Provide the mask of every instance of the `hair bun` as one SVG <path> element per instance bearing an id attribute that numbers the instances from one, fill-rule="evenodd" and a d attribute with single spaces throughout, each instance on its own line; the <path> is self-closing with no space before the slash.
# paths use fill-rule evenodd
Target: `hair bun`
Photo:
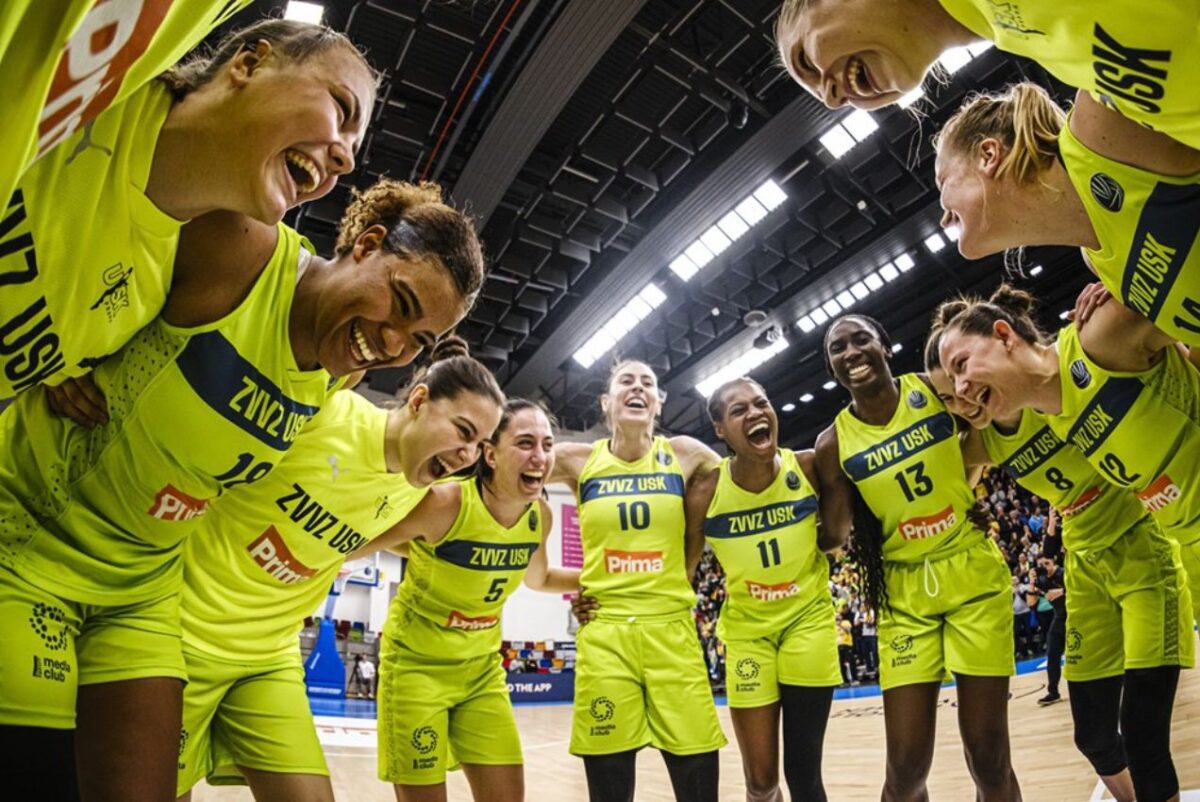
<path id="1" fill-rule="evenodd" d="M 964 297 L 960 297 L 942 302 L 935 310 L 933 315 L 932 326 L 935 329 L 942 328 L 946 326 L 958 315 L 970 306 L 971 301 Z"/>
<path id="2" fill-rule="evenodd" d="M 430 351 L 428 358 L 429 364 L 456 357 L 470 357 L 470 349 L 468 343 L 462 338 L 455 334 L 448 334 L 441 338 Z"/>
<path id="3" fill-rule="evenodd" d="M 1026 316 L 1031 314 L 1035 305 L 1035 300 L 1029 292 L 1017 288 L 1004 282 L 992 294 L 989 299 L 989 303 L 999 307 L 1014 316 Z"/>

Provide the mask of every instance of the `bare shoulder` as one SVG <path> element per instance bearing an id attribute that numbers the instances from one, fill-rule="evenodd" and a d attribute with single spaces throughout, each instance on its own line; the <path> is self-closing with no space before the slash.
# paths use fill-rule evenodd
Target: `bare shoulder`
<path id="1" fill-rule="evenodd" d="M 1087 91 L 1079 90 L 1069 124 L 1073 135 L 1089 149 L 1101 156 L 1137 168 L 1167 176 L 1190 176 L 1200 171 L 1200 153 L 1161 132 L 1151 130 L 1100 103 Z"/>
<path id="2" fill-rule="evenodd" d="M 699 472 L 707 472 L 715 469 L 720 462 L 720 458 L 714 450 L 696 438 L 685 435 L 678 435 L 670 438 L 671 445 L 680 461 L 685 477 L 689 479 Z"/>
<path id="3" fill-rule="evenodd" d="M 579 477 L 593 449 L 593 444 L 569 442 L 559 442 L 554 445 L 555 463 L 549 482 L 554 483 L 564 483 L 573 486 L 577 483 Z"/>

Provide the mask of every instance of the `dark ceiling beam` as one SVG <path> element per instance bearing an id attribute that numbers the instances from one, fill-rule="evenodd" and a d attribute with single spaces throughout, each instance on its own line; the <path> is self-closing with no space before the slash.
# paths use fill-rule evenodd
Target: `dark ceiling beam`
<path id="1" fill-rule="evenodd" d="M 829 114 L 808 96 L 797 92 L 794 100 L 761 128 L 662 218 L 619 263 L 613 266 L 585 300 L 557 327 L 555 334 L 520 367 L 507 384 L 507 389 L 514 394 L 531 394 L 542 385 L 548 385 L 561 366 L 609 317 L 687 244 L 700 234 L 735 203 L 755 189 L 801 147 L 816 136 L 829 119 Z"/>
<path id="2" fill-rule="evenodd" d="M 576 2 L 568 5 L 524 68 L 472 152 L 451 193 L 459 207 L 466 204 L 482 229 L 536 146 L 585 78 L 642 7 L 646 0 L 606 0 L 602 2 Z"/>

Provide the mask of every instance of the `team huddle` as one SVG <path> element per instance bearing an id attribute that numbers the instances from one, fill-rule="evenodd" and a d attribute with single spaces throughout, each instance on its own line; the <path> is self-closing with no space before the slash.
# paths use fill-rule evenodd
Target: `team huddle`
<path id="1" fill-rule="evenodd" d="M 1079 92 L 1069 111 L 1033 82 L 970 97 L 934 137 L 943 220 L 969 260 L 1032 245 L 1075 245 L 1095 278 L 1060 332 L 1041 330 L 1031 295 L 1004 283 L 989 297 L 936 298 L 920 373 L 892 375 L 889 335 L 875 319 L 851 313 L 830 321 L 822 340 L 826 367 L 851 400 L 806 451 L 780 448 L 778 418 L 764 388 L 748 376 L 724 383 L 706 401 L 725 458 L 695 438 L 658 433 L 663 396 L 653 369 L 635 358 L 615 361 L 599 403 L 611 435 L 592 444 L 555 443 L 555 420 L 539 403 L 506 395 L 454 330 L 475 304 L 488 268 L 475 222 L 446 202 L 438 185 L 384 179 L 354 193 L 328 257 L 281 220 L 287 210 L 325 195 L 353 168 L 376 101 L 378 77 L 348 37 L 319 25 L 272 18 L 237 29 L 207 56 L 182 57 L 250 0 L 148 2 L 16 0 L 0 9 L 0 74 L 6 78 L 0 189 L 9 197 L 0 231 L 0 461 L 0 736 L 7 758 L 4 786 L 14 799 L 185 800 L 199 781 L 248 784 L 257 800 L 333 800 L 329 773 L 308 706 L 297 637 L 345 562 L 384 548 L 403 551 L 408 566 L 381 636 L 378 773 L 400 800 L 445 800 L 447 771 L 461 767 L 476 800 L 523 800 L 522 748 L 499 654 L 501 609 L 516 586 L 576 596 L 580 626 L 570 752 L 581 757 L 592 801 L 632 801 L 638 750 L 660 749 L 678 801 L 717 800 L 718 752 L 725 744 L 694 626 L 692 576 L 707 545 L 725 567 L 727 596 L 717 627 L 732 671 L 727 694 L 750 802 L 781 800 L 780 767 L 793 800 L 825 800 L 821 756 L 840 665 L 826 553 L 853 545 L 865 600 L 877 614 L 886 744 L 885 800 L 926 800 L 940 684 L 954 678 L 967 768 L 982 801 L 1022 799 L 1010 756 L 1007 707 L 1014 666 L 1011 576 L 974 503 L 980 471 L 998 465 L 1058 511 L 1066 557 L 1066 603 L 1073 630 L 1064 661 L 1077 747 L 1117 801 L 1179 799 L 1169 731 L 1180 670 L 1193 667 L 1200 598 L 1200 311 L 1200 45 L 1200 3 L 1185 1 L 785 0 L 776 25 L 780 59 L 794 80 L 832 108 L 888 106 L 918 88 L 943 50 L 985 39 L 1036 62 Z M 551 482 L 575 493 L 584 555 L 581 571 L 548 564 Z M 351 389 L 366 370 L 411 364 L 423 357 L 394 403 L 379 407 Z"/>

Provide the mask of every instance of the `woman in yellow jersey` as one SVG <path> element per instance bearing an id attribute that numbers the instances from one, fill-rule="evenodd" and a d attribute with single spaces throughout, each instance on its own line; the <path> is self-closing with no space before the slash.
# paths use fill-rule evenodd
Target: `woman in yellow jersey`
<path id="1" fill-rule="evenodd" d="M 1132 490 L 1168 536 L 1180 543 L 1195 614 L 1200 593 L 1200 493 L 1194 485 L 1200 470 L 1200 375 L 1176 342 L 1114 299 L 1096 308 L 1086 325 L 1067 325 L 1048 346 L 1030 339 L 1027 331 L 1017 327 L 1011 311 L 993 303 L 972 303 L 948 325 L 939 347 L 941 362 L 955 383 L 956 394 L 987 409 L 994 418 L 1027 408 L 1039 409 L 1058 438 L 1075 445 L 1108 482 Z M 1022 378 L 1010 383 L 1006 377 L 1018 375 Z"/>
<path id="2" fill-rule="evenodd" d="M 1018 800 L 1022 797 L 1011 764 L 1007 722 L 1008 678 L 1015 672 L 1010 574 L 995 544 L 968 517 L 975 501 L 958 441 L 958 425 L 921 374 L 893 376 L 889 363 L 891 349 L 887 334 L 875 320 L 858 314 L 837 318 L 825 331 L 824 350 L 828 372 L 851 393 L 851 403 L 816 440 L 816 461 L 822 481 L 821 513 L 825 536 L 835 541 L 846 538 L 853 518 L 855 552 L 862 569 L 863 594 L 877 614 L 887 751 L 884 801 L 925 798 L 928 772 L 933 755 L 938 693 L 944 676 L 953 674 L 957 682 L 960 730 L 969 769 L 981 800 Z"/>
<path id="3" fill-rule="evenodd" d="M 0 86 L 0 107 L 6 110 L 5 124 L 0 131 L 0 198 L 8 199 L 21 173 L 30 163 L 108 107 L 118 103 L 180 59 L 216 27 L 250 4 L 251 0 L 140 0 L 131 3 L 97 2 L 93 0 L 60 0 L 50 5 L 42 0 L 7 0 L 0 11 L 0 74 L 6 78 Z"/>
<path id="4" fill-rule="evenodd" d="M 371 68 L 346 37 L 321 26 L 271 19 L 232 34 L 211 58 L 184 63 L 96 117 L 26 171 L 3 212 L 0 228 L 0 398 L 8 398 L 39 383 L 55 384 L 90 371 L 97 361 L 115 351 L 158 314 L 173 283 L 172 265 L 183 222 L 216 210 L 231 211 L 273 226 L 289 208 L 330 192 L 338 176 L 354 168 L 354 153 L 363 136 L 376 91 Z M 125 6 L 112 0 L 105 7 Z"/>
<path id="5" fill-rule="evenodd" d="M 716 468 L 717 454 L 694 438 L 656 436 L 653 429 L 663 401 L 653 369 L 638 360 L 623 360 L 614 366 L 600 404 L 613 436 L 590 444 L 559 444 L 552 481 L 567 483 L 576 493 L 584 558 L 582 585 L 598 604 L 598 616 L 579 632 L 571 753 L 583 757 L 592 802 L 624 802 L 633 798 L 637 751 L 650 744 L 663 753 L 677 801 L 716 800 L 718 777 L 717 751 L 726 742 L 717 720 L 708 677 L 692 617 L 695 597 L 687 570 L 685 543 L 684 487 L 691 478 Z"/>
<path id="6" fill-rule="evenodd" d="M 1177 546 L 1164 536 L 1133 493 L 1107 483 L 1076 448 L 1058 439 L 1041 414 L 1027 408 L 1002 419 L 993 419 L 988 409 L 954 395 L 953 383 L 941 366 L 939 349 L 943 327 L 968 305 L 966 300 L 945 301 L 937 311 L 924 354 L 930 379 L 948 409 L 970 423 L 976 432 L 966 453 L 969 464 L 999 464 L 1027 489 L 1060 511 L 1066 556 L 1065 577 L 1068 620 L 1066 674 L 1075 729 L 1075 741 L 1117 801 L 1129 802 L 1136 799 L 1170 799 L 1178 790 L 1168 743 L 1170 719 L 1180 668 L 1194 665 L 1194 642 L 1188 610 L 1191 601 Z M 1046 341 L 1031 318 L 1032 297 L 1003 285 L 988 301 L 1008 310 L 1032 341 Z"/>
<path id="7" fill-rule="evenodd" d="M 1138 125 L 1162 132 L 1192 147 L 1200 148 L 1200 94 L 1194 89 L 1200 66 L 1200 5 L 1194 0 L 1145 4 L 1130 0 L 1067 0 L 1049 5 L 1037 0 L 928 0 L 783 0 L 775 34 L 780 58 L 794 80 L 831 108 L 849 105 L 868 110 L 898 102 L 905 94 L 917 89 L 940 55 L 949 48 L 991 40 L 1002 50 L 1035 60 L 1064 83 L 1090 93 L 1096 101 L 1115 109 Z"/>
<path id="8" fill-rule="evenodd" d="M 297 643 L 301 621 L 317 607 L 347 555 L 402 520 L 420 502 L 437 472 L 462 470 L 476 461 L 480 441 L 491 434 L 500 419 L 503 396 L 490 371 L 466 355 L 466 344 L 454 337 L 441 341 L 403 395 L 405 402 L 382 409 L 350 390 L 335 394 L 300 435 L 280 466 L 265 478 L 214 506 L 185 546 L 181 612 L 184 654 L 189 680 L 185 686 L 178 791 L 183 798 L 202 777 L 219 784 L 247 782 L 257 800 L 333 800 L 327 765 L 312 722 Z"/>
<path id="9" fill-rule="evenodd" d="M 979 95 L 967 101 L 938 134 L 936 172 L 944 212 L 942 226 L 960 226 L 959 250 L 972 260 L 1015 247 L 1052 244 L 1081 246 L 1087 262 L 1112 294 L 1174 338 L 1189 344 L 1200 344 L 1200 251 L 1195 241 L 1200 228 L 1200 153 L 1099 106 L 1083 93 L 1069 116 L 1038 86 L 1026 83 L 1011 86 L 1003 95 Z"/>
<path id="10" fill-rule="evenodd" d="M 689 541 L 706 538 L 726 573 L 726 601 L 721 610 L 716 634 L 726 646 L 727 690 L 734 727 L 743 760 L 747 802 L 775 802 L 783 799 L 779 786 L 780 725 L 782 720 L 783 768 L 792 799 L 822 802 L 826 799 L 821 773 L 823 743 L 834 687 L 840 684 L 838 634 L 829 593 L 829 564 L 822 551 L 840 544 L 819 542 L 816 516 L 820 486 L 812 451 L 794 451 L 778 448 L 778 420 L 764 389 L 750 378 L 739 378 L 718 387 L 708 401 L 708 413 L 717 435 L 731 452 L 716 471 L 697 477 L 687 488 L 686 506 Z"/>
<path id="11" fill-rule="evenodd" d="M 486 444 L 475 477 L 437 484 L 405 519 L 357 554 L 409 542 L 407 572 L 389 611 L 382 647 L 379 686 L 379 777 L 394 784 L 400 802 L 445 802 L 445 773 L 460 762 L 476 800 L 483 802 L 521 802 L 525 796 L 520 742 L 500 655 L 500 615 L 506 599 L 522 580 L 532 589 L 561 594 L 579 591 L 579 571 L 549 567 L 545 545 L 552 527 L 551 510 L 544 498 L 544 485 L 554 466 L 554 436 L 550 419 L 539 406 L 523 399 L 509 399 L 495 433 Z"/>
<path id="12" fill-rule="evenodd" d="M 483 257 L 470 220 L 441 203 L 438 188 L 383 180 L 361 194 L 346 212 L 333 261 L 310 255 L 293 230 L 279 226 L 272 242 L 260 242 L 235 219 L 232 229 L 210 215 L 200 224 L 206 233 L 184 251 L 196 264 L 181 264 L 164 313 L 93 374 L 111 413 L 109 423 L 90 429 L 52 415 L 41 393 L 24 394 L 0 419 L 0 589 L 8 649 L 0 653 L 0 727 L 22 728 L 48 740 L 78 724 L 74 742 L 83 782 L 127 799 L 174 796 L 175 754 L 184 671 L 179 639 L 178 602 L 181 544 L 211 502 L 260 480 L 271 471 L 345 375 L 377 365 L 406 364 L 462 318 L 483 281 Z M 52 683 L 31 666 L 55 665 Z M 139 762 L 115 759 L 114 754 L 139 754 Z M 435 462 L 435 478 L 446 472 Z"/>

